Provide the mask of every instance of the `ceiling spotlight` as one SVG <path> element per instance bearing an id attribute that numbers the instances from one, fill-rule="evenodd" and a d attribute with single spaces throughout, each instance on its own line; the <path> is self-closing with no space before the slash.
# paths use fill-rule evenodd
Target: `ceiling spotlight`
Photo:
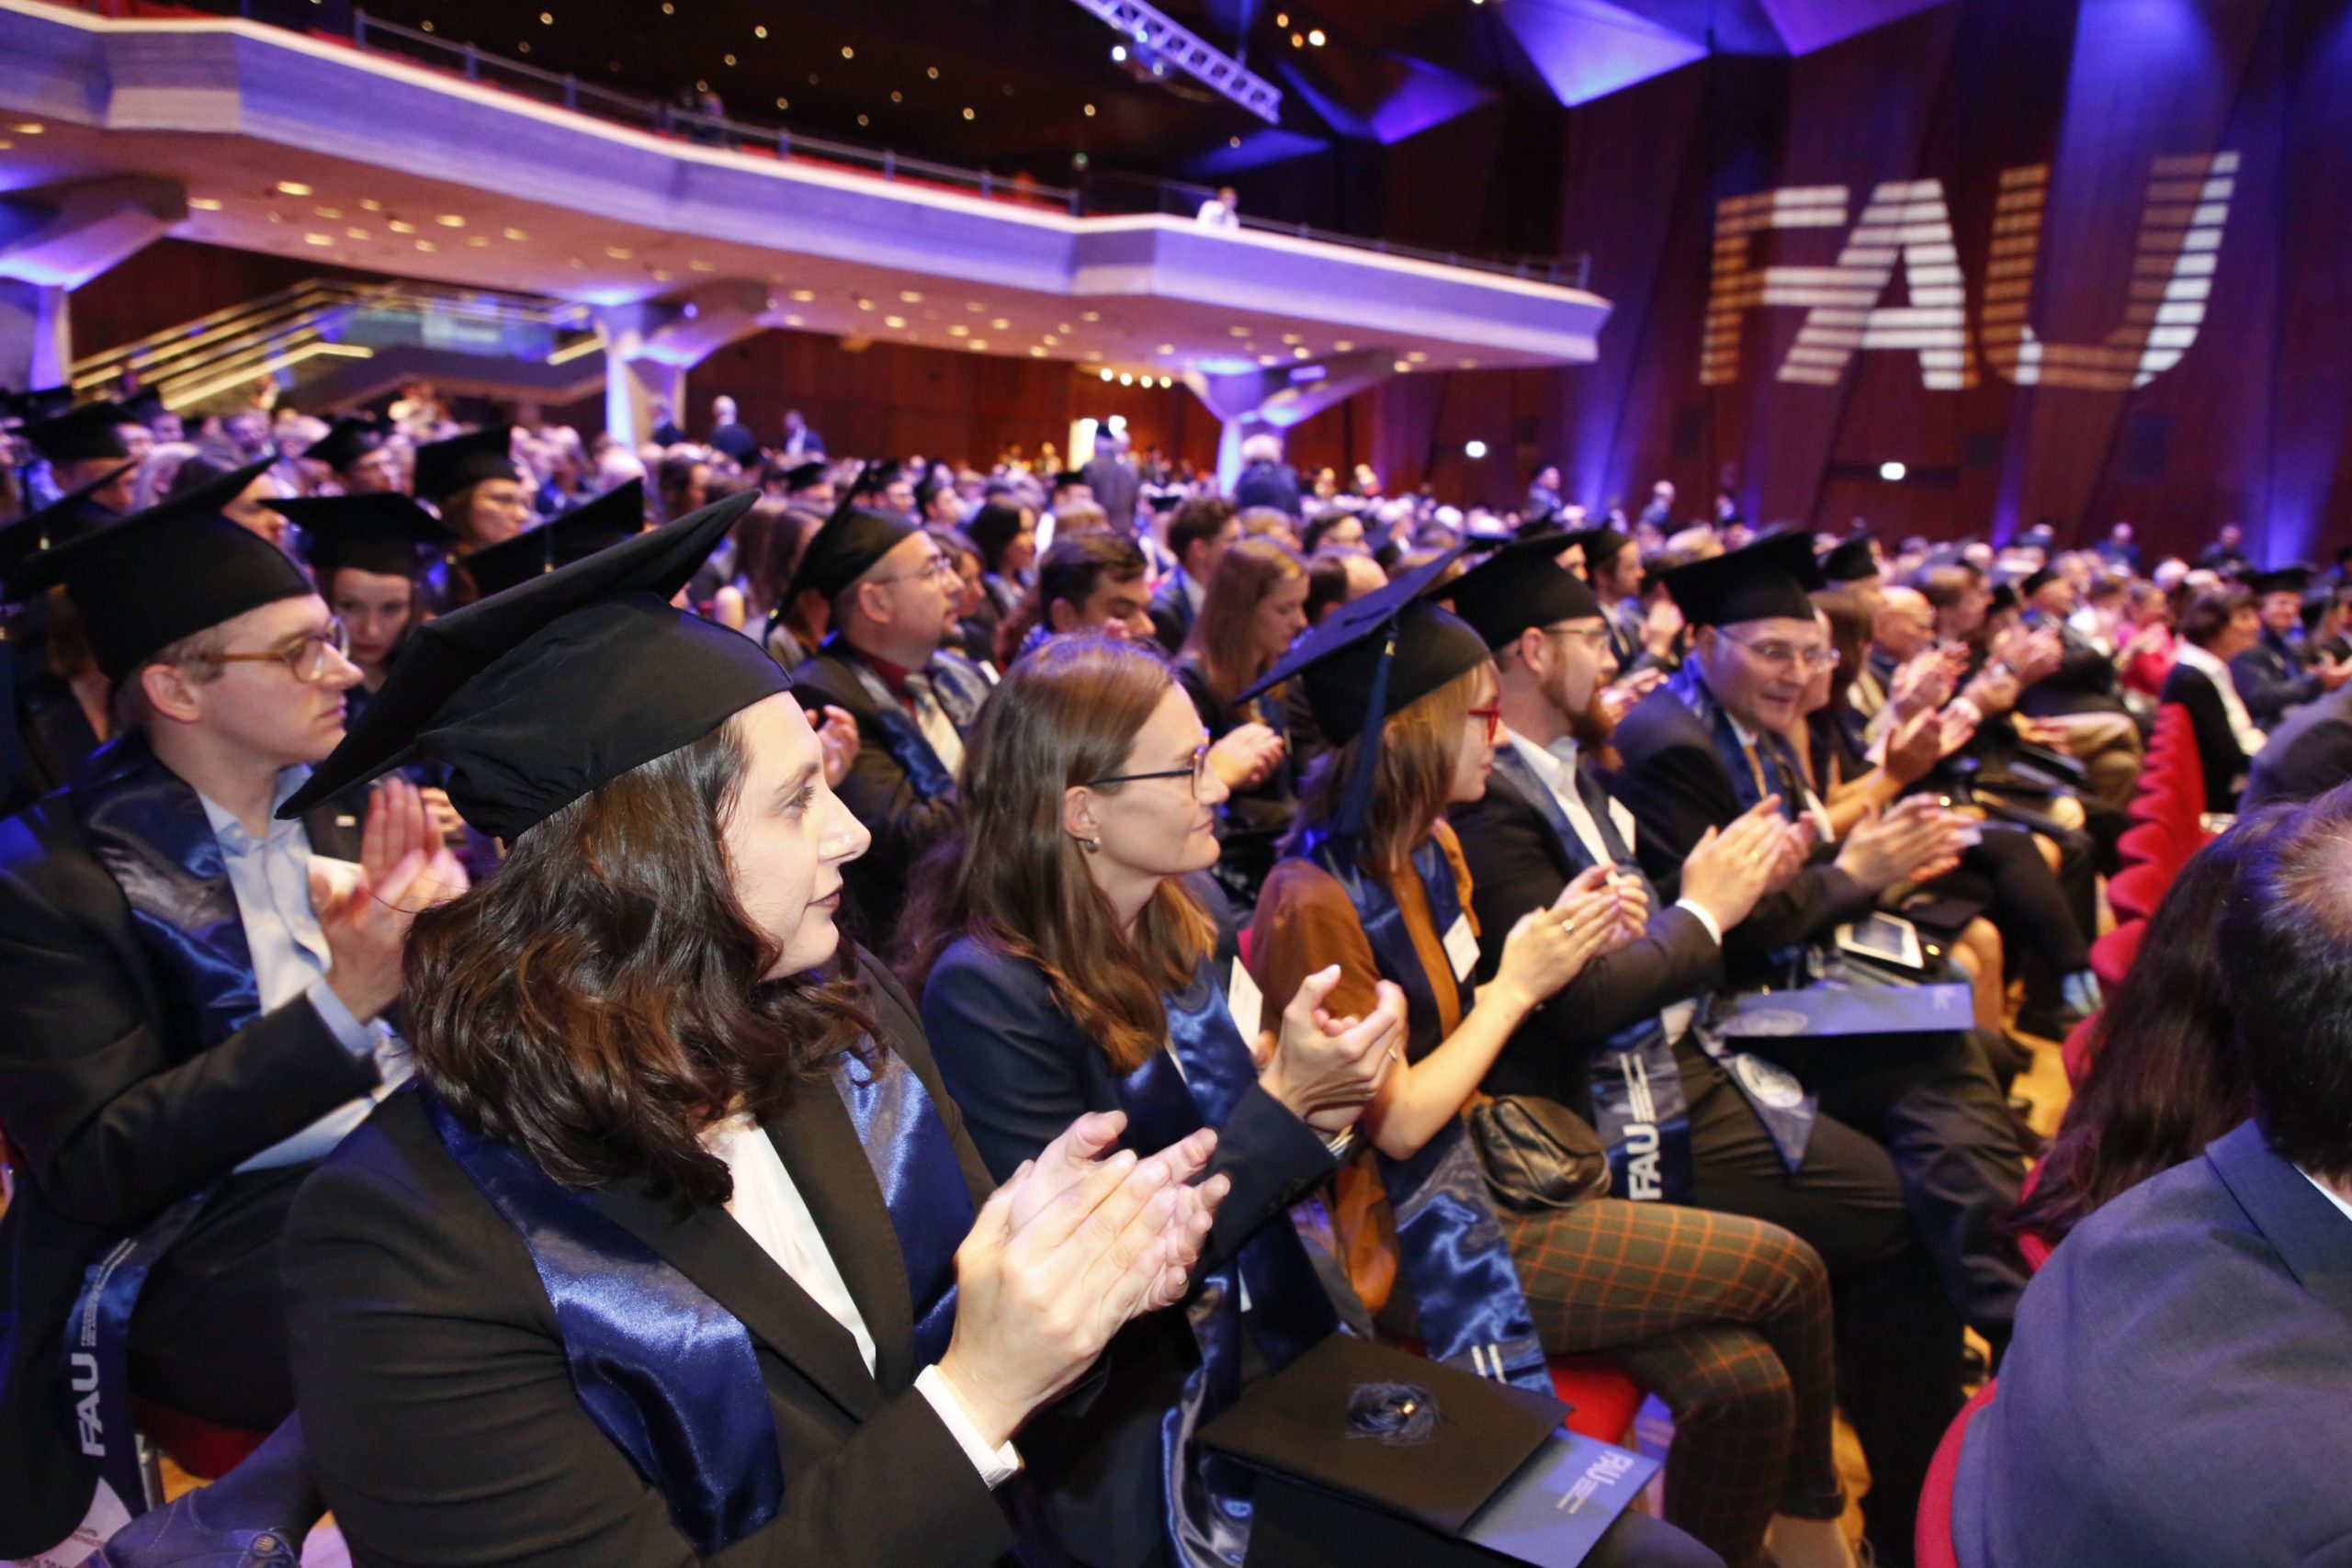
<path id="1" fill-rule="evenodd" d="M 754 39 L 764 39 L 768 35 L 768 28 L 763 25 L 756 25 L 753 29 Z"/>
<path id="2" fill-rule="evenodd" d="M 194 210 L 215 211 L 221 210 L 223 204 L 220 199 L 193 197 L 188 200 L 188 206 Z"/>
<path id="3" fill-rule="evenodd" d="M 1125 62 L 1128 57 L 1128 52 L 1124 44 L 1113 45 L 1110 52 L 1112 60 L 1115 62 Z"/>
<path id="4" fill-rule="evenodd" d="M 1097 112 L 1096 107 L 1091 103 L 1083 105 L 1083 114 L 1089 118 L 1094 118 Z"/>
<path id="5" fill-rule="evenodd" d="M 441 214 L 436 217 L 435 222 L 443 228 L 460 229 L 466 226 L 466 218 L 456 214 Z"/>
<path id="6" fill-rule="evenodd" d="M 503 231 L 503 237 L 510 241 L 520 242 L 526 240 L 528 236 L 526 231 L 518 228 L 508 227 Z"/>
<path id="7" fill-rule="evenodd" d="M 975 110 L 971 107 L 967 107 L 962 109 L 962 118 L 968 122 L 976 118 Z"/>
<path id="8" fill-rule="evenodd" d="M 1100 372 L 1101 379 L 1106 383 L 1112 381 L 1114 378 L 1114 372 L 1108 367 L 1104 367 Z"/>
<path id="9" fill-rule="evenodd" d="M 278 181 L 275 188 L 281 194 L 292 197 L 307 197 L 312 194 L 312 187 L 305 183 L 290 181 Z M 17 128 L 19 131 L 23 131 L 28 128 L 20 126 Z"/>
<path id="10" fill-rule="evenodd" d="M 854 52 L 853 48 L 849 46 L 843 46 L 841 51 L 842 59 L 850 60 L 854 59 Z"/>
<path id="11" fill-rule="evenodd" d="M 1484 458 L 1487 453 L 1487 444 L 1480 440 L 1472 439 L 1464 443 L 1464 451 L 1465 457 L 1474 460 Z"/>
<path id="12" fill-rule="evenodd" d="M 334 243 L 333 236 L 323 232 L 310 232 L 305 235 L 306 243 L 315 246 L 330 246 Z"/>
<path id="13" fill-rule="evenodd" d="M 1891 482 L 1899 482 L 1906 477 L 1907 471 L 1906 466 L 1899 461 L 1888 461 L 1881 464 L 1878 470 L 1880 478 L 1883 480 Z"/>
<path id="14" fill-rule="evenodd" d="M 1327 41 L 1327 36 L 1320 28 L 1310 30 L 1307 35 L 1307 41 L 1310 46 L 1319 48 L 1324 46 Z"/>
<path id="15" fill-rule="evenodd" d="M 1119 384 L 1123 386 L 1133 386 L 1134 378 L 1133 374 L 1123 372 L 1117 378 Z"/>

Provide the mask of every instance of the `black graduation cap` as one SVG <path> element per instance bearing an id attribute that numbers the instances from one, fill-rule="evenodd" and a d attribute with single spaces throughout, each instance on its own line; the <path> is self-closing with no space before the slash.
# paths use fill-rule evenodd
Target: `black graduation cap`
<path id="1" fill-rule="evenodd" d="M 446 765 L 450 800 L 466 821 L 483 832 L 510 841 L 554 812 L 636 767 L 699 739 L 742 708 L 789 687 L 789 679 L 755 640 L 673 607 L 669 602 L 757 497 L 746 490 L 665 525 L 421 625 L 411 634 L 389 676 L 335 750 L 278 809 L 283 819 L 398 767 L 424 761 Z"/>
<path id="2" fill-rule="evenodd" d="M 1820 571 L 1825 580 L 1832 583 L 1865 581 L 1882 575 L 1882 569 L 1873 550 L 1871 536 L 1859 533 L 1835 545 L 1820 558 Z"/>
<path id="3" fill-rule="evenodd" d="M 127 457 L 130 453 L 119 428 L 124 423 L 137 423 L 114 402 L 103 400 L 76 406 L 60 414 L 28 425 L 23 433 L 38 453 L 51 463 Z"/>
<path id="4" fill-rule="evenodd" d="M 1478 632 L 1491 650 L 1515 641 L 1524 630 L 1566 621 L 1602 616 L 1603 608 L 1585 581 L 1556 563 L 1556 556 L 1577 539 L 1575 535 L 1556 532 L 1524 536 L 1502 547 L 1438 591 L 1453 604 L 1455 614 Z"/>
<path id="5" fill-rule="evenodd" d="M 1378 590 L 1336 610 L 1295 641 L 1285 656 L 1237 699 L 1244 702 L 1292 677 L 1299 677 L 1321 732 L 1336 746 L 1374 730 L 1391 715 L 1487 660 L 1488 646 L 1475 629 L 1427 597 L 1451 565 L 1474 546 L 1465 542 L 1453 547 Z"/>
<path id="6" fill-rule="evenodd" d="M 387 433 L 381 423 L 370 417 L 346 416 L 335 420 L 325 434 L 307 450 L 305 456 L 324 463 L 333 469 L 343 470 L 381 446 Z"/>
<path id="7" fill-rule="evenodd" d="M 804 548 L 790 583 L 787 599 L 796 601 L 802 592 L 813 590 L 831 602 L 900 543 L 919 531 L 914 523 L 899 514 L 846 505 L 838 508 Z"/>
<path id="8" fill-rule="evenodd" d="M 1811 621 L 1815 614 L 1808 594 L 1824 583 L 1809 536 L 1797 531 L 1770 536 L 1735 551 L 1687 563 L 1664 573 L 1663 581 L 1688 622 L 1693 626 L 1720 626 L 1778 616 Z"/>
<path id="9" fill-rule="evenodd" d="M 1988 616 L 2017 608 L 2021 601 L 2015 583 L 2005 582 L 1996 585 L 1991 590 L 1986 611 Z"/>
<path id="10" fill-rule="evenodd" d="M 1497 1558 L 1463 1539 L 1477 1540 L 1472 1521 L 1546 1445 L 1568 1411 L 1557 1399 L 1345 1334 L 1332 1335 L 1262 1382 L 1202 1430 L 1203 1444 L 1257 1472 L 1250 1564 L 1438 1565 L 1572 1562 L 1523 1540 Z"/>
<path id="11" fill-rule="evenodd" d="M 2284 568 L 2245 574 L 2243 580 L 2245 586 L 2257 595 L 2286 592 L 2303 592 L 2310 585 L 2313 574 L 2308 566 L 2294 565 Z"/>
<path id="12" fill-rule="evenodd" d="M 865 462 L 845 493 L 850 498 L 870 493 L 878 493 L 899 476 L 901 465 L 896 458 L 878 458 Z"/>
<path id="13" fill-rule="evenodd" d="M 511 457 L 512 433 L 508 425 L 499 424 L 417 447 L 413 490 L 419 497 L 438 502 L 478 483 L 494 479 L 518 480 L 521 474 Z"/>
<path id="14" fill-rule="evenodd" d="M 133 393 L 119 402 L 119 412 L 131 422 L 151 426 L 168 412 L 159 389 L 146 388 Z"/>
<path id="15" fill-rule="evenodd" d="M 1562 542 L 1563 546 L 1573 543 L 1583 545 L 1588 571 L 1596 573 L 1605 568 L 1620 552 L 1633 544 L 1632 536 L 1608 526 L 1603 525 L 1586 529 L 1566 536 Z"/>
<path id="16" fill-rule="evenodd" d="M 44 421 L 65 413 L 73 405 L 73 389 L 69 385 L 22 391 L 0 391 L 0 418 L 12 418 L 26 422 Z"/>
<path id="17" fill-rule="evenodd" d="M 824 479 L 830 465 L 820 459 L 798 464 L 786 470 L 783 477 L 787 492 L 796 492 L 811 488 Z"/>
<path id="18" fill-rule="evenodd" d="M 163 648 L 266 604 L 311 594 L 313 586 L 289 557 L 258 536 L 221 515 L 220 508 L 240 494 L 275 459 L 265 457 L 116 524 L 55 547 L 26 561 L 10 581 L 10 592 L 26 596 L 62 582 L 80 616 L 99 667 L 111 682 L 119 682 Z"/>
<path id="19" fill-rule="evenodd" d="M 545 524 L 465 557 L 462 564 L 479 593 L 485 596 L 503 592 L 535 576 L 548 573 L 618 544 L 644 531 L 643 482 L 632 479 Z"/>
<path id="20" fill-rule="evenodd" d="M 309 563 L 323 586 L 326 574 L 345 567 L 383 576 L 414 577 L 420 567 L 419 549 L 445 547 L 452 537 L 446 525 L 409 497 L 393 492 L 353 495 L 266 500 L 262 503 L 293 520 L 310 537 Z"/>
<path id="21" fill-rule="evenodd" d="M 15 599 L 12 578 L 17 567 L 31 557 L 94 533 L 107 523 L 91 516 L 84 504 L 98 491 L 112 483 L 132 465 L 124 464 L 65 494 L 53 502 L 0 527 L 0 603 Z"/>
<path id="22" fill-rule="evenodd" d="M 1054 479 L 1055 489 L 1090 483 L 1081 470 L 1070 469 L 1058 472 Z"/>

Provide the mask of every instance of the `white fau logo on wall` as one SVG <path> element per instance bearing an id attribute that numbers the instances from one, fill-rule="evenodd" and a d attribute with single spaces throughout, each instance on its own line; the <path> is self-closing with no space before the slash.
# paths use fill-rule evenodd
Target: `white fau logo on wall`
<path id="1" fill-rule="evenodd" d="M 1776 373 L 1781 382 L 1831 386 L 1844 378 L 1859 350 L 1916 353 L 1926 389 L 1960 390 L 1977 384 L 1976 354 L 1997 374 L 2017 385 L 2119 390 L 2140 387 L 2179 362 L 2199 334 L 2229 212 L 2239 155 L 2227 151 L 2153 161 L 2121 321 L 2096 344 L 2043 343 L 2028 320 L 2050 173 L 2046 164 L 2007 170 L 1999 176 L 1974 350 L 1966 326 L 1967 290 L 1943 184 L 1936 179 L 1881 183 L 1872 190 L 1833 265 L 1752 265 L 1752 238 L 1766 230 L 1848 229 L 1850 192 L 1845 186 L 1787 187 L 1724 199 L 1718 206 L 1700 372 L 1702 385 L 1725 385 L 1737 380 L 1744 314 L 1754 306 L 1804 309 L 1807 315 Z M 1899 267 L 1906 283 L 1908 304 L 1881 304 Z"/>

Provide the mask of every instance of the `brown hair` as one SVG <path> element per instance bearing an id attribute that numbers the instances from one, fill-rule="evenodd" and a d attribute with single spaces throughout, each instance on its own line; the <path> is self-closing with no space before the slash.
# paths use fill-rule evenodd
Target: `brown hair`
<path id="1" fill-rule="evenodd" d="M 2207 649 L 2225 633 L 2236 613 L 2256 604 L 2255 596 L 2244 587 L 2231 587 L 2199 592 L 2189 598 L 2179 615 L 2177 632 L 2183 639 L 2201 649 Z"/>
<path id="2" fill-rule="evenodd" d="M 723 1201 L 732 1190 L 726 1165 L 699 1142 L 705 1127 L 739 1111 L 766 1121 L 784 1111 L 796 1090 L 872 1031 L 852 984 L 762 979 L 778 954 L 736 899 L 719 829 L 745 764 L 733 719 L 695 742 L 641 765 L 561 808 L 518 837 L 496 875 L 415 919 L 403 961 L 412 1043 L 423 1075 L 464 1123 L 523 1149 L 553 1179 L 575 1188 L 640 1177 L 683 1208 Z"/>
<path id="3" fill-rule="evenodd" d="M 161 649 L 113 685 L 109 700 L 109 718 L 114 732 L 152 728 L 158 717 L 143 686 L 143 671 L 151 665 L 178 666 L 191 682 L 202 684 L 219 679 L 226 667 L 219 661 L 228 643 L 223 623 L 197 631 Z M 85 649 L 77 618 L 72 637 Z M 61 598 L 55 604 L 70 610 L 70 603 Z"/>
<path id="4" fill-rule="evenodd" d="M 1185 986 L 1216 941 L 1215 923 L 1180 881 L 1164 880 L 1128 936 L 1086 871 L 1081 850 L 1062 827 L 1065 790 L 1122 771 L 1138 733 L 1174 682 L 1165 660 L 1141 645 L 1088 636 L 1055 638 L 1012 667 L 986 701 L 967 739 L 961 785 L 963 829 L 926 857 L 902 932 L 907 984 L 918 993 L 945 948 L 965 935 L 1037 965 L 1081 1032 L 1098 1042 L 1116 1072 L 1130 1072 L 1163 1047 L 1167 1028 L 1161 995 Z M 1092 785 L 1106 795 L 1126 786 Z"/>
<path id="5" fill-rule="evenodd" d="M 1389 716 L 1383 728 L 1374 785 L 1360 863 L 1374 874 L 1397 874 L 1408 869 L 1410 859 L 1448 802 L 1463 730 L 1468 720 L 1482 666 L 1476 666 Z M 1302 787 L 1297 816 L 1283 846 L 1283 855 L 1299 853 L 1306 829 L 1337 818 L 1363 739 L 1360 735 L 1319 759 Z"/>
<path id="6" fill-rule="evenodd" d="M 1050 606 L 1058 601 L 1080 609 L 1104 578 L 1120 582 L 1141 578 L 1147 570 L 1147 559 L 1132 536 L 1102 532 L 1057 536 L 1037 566 L 1035 584 L 998 628 L 998 665 L 1007 668 L 1017 660 L 1032 629 L 1042 623 L 1050 627 Z"/>
<path id="7" fill-rule="evenodd" d="M 1224 552 L 1207 584 L 1202 606 L 1183 650 L 1195 657 L 1213 692 L 1228 702 L 1271 665 L 1253 645 L 1254 619 L 1261 605 L 1280 584 L 1305 577 L 1306 569 L 1295 554 L 1272 538 L 1250 538 L 1238 541 Z"/>

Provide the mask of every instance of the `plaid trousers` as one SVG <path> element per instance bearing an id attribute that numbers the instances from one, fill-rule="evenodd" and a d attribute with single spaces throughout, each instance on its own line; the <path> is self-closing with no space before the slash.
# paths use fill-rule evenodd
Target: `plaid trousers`
<path id="1" fill-rule="evenodd" d="M 1831 1450 L 1835 1391 L 1830 1287 L 1826 1269 L 1812 1247 L 1779 1225 L 1705 1210 L 1606 1198 L 1525 1215 L 1500 1211 L 1539 1333 L 1550 1353 L 1601 1353 L 1667 1404 L 1676 1426 L 1665 1476 L 1667 1519 L 1722 1555 L 1730 1568 L 1762 1565 L 1766 1529 L 1775 1512 L 1815 1519 L 1838 1517 L 1844 1501 Z"/>

